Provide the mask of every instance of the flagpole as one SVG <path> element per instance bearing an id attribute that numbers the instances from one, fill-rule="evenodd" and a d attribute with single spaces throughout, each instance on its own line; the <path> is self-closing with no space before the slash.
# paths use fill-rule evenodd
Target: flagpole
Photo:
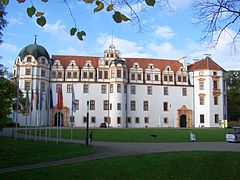
<path id="1" fill-rule="evenodd" d="M 39 110 L 39 114 L 40 112 L 39 117 L 40 121 L 39 122 L 40 125 L 39 130 L 39 141 L 41 138 L 41 130 L 42 126 L 41 117 L 42 111 L 41 113 L 42 109 L 42 85 L 40 80 L 40 93 L 39 100 L 40 98 L 39 104 L 40 102 L 39 107 L 40 105 Z"/>
<path id="2" fill-rule="evenodd" d="M 25 106 L 26 114 L 25 129 L 25 142 L 27 139 L 27 124 L 28 110 L 28 102 L 29 94 L 28 96 L 29 93 L 27 88 L 26 93 L 26 102 Z"/>
<path id="3" fill-rule="evenodd" d="M 31 85 L 31 106 L 30 111 L 31 109 L 30 114 L 30 129 L 29 133 L 30 135 L 30 140 L 32 135 L 31 134 L 31 130 L 32 126 L 31 128 L 32 124 L 31 125 L 32 118 L 33 104 L 33 98 L 34 94 L 33 89 L 33 79 L 34 65 L 32 68 L 32 75 L 31 80 L 32 78 Z"/>

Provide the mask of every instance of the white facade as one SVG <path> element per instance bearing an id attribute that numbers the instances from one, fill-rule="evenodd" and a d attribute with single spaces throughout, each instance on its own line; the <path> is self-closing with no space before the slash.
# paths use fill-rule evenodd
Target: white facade
<path id="1" fill-rule="evenodd" d="M 16 60 L 14 67 L 14 74 L 19 80 L 19 88 L 26 94 L 26 86 L 30 85 L 29 92 L 31 100 L 31 91 L 33 88 L 34 96 L 33 102 L 36 102 L 36 90 L 41 87 L 44 89 L 42 101 L 43 107 L 41 111 L 36 109 L 35 103 L 32 111 L 28 114 L 23 115 L 19 113 L 17 121 L 22 125 L 26 124 L 26 116 L 28 124 L 33 126 L 46 125 L 50 124 L 55 127 L 57 123 L 57 113 L 61 112 L 62 122 L 63 126 L 70 126 L 70 116 L 72 116 L 72 84 L 73 84 L 77 106 L 76 112 L 73 112 L 75 127 L 86 127 L 87 113 L 89 111 L 89 127 L 99 127 L 101 123 L 105 122 L 109 127 L 131 127 L 133 128 L 148 127 L 219 127 L 218 121 L 226 118 L 226 98 L 224 74 L 224 70 L 208 57 L 191 65 L 186 69 L 185 65 L 183 60 L 167 60 L 140 58 L 121 58 L 120 51 L 116 50 L 112 44 L 104 53 L 104 57 L 78 56 L 52 56 L 51 61 L 46 51 L 41 50 L 34 54 L 27 51 L 21 53 L 24 49 L 20 53 Z M 57 108 L 58 95 L 57 92 L 57 87 L 62 87 L 63 101 L 63 106 L 61 110 Z M 51 110 L 48 104 L 47 109 L 44 109 L 47 99 L 50 86 L 52 90 L 53 100 L 53 107 Z M 89 101 L 89 107 L 86 105 Z"/>

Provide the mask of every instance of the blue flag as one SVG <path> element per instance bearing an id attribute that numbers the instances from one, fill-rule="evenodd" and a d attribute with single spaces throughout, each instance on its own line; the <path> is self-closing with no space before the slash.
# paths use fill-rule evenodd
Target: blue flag
<path id="1" fill-rule="evenodd" d="M 40 90 L 40 112 L 42 109 L 42 104 L 43 96 L 42 87 Z"/>
<path id="2" fill-rule="evenodd" d="M 53 109 L 53 99 L 51 86 L 50 88 L 50 109 Z"/>
<path id="3" fill-rule="evenodd" d="M 27 90 L 26 95 L 26 99 L 25 110 L 27 114 L 29 111 L 29 107 L 28 103 L 29 99 L 29 91 Z"/>

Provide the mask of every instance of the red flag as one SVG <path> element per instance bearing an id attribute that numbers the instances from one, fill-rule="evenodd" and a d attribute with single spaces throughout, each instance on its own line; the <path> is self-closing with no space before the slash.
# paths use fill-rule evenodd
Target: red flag
<path id="1" fill-rule="evenodd" d="M 33 110 L 33 106 L 34 94 L 33 89 L 31 89 L 31 112 Z"/>
<path id="2" fill-rule="evenodd" d="M 58 89 L 58 98 L 57 107 L 58 109 L 62 109 L 63 105 L 63 97 L 62 92 L 62 88 L 59 84 Z"/>

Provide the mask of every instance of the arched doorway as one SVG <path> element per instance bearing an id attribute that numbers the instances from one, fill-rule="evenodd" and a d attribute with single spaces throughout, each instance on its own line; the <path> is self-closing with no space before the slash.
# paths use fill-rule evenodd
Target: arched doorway
<path id="1" fill-rule="evenodd" d="M 63 114 L 61 112 L 57 112 L 56 114 L 55 112 L 54 122 L 54 126 L 58 126 L 56 125 L 60 126 L 63 126 Z"/>
<path id="2" fill-rule="evenodd" d="M 180 127 L 187 127 L 187 122 L 186 115 L 181 115 L 180 118 Z"/>

